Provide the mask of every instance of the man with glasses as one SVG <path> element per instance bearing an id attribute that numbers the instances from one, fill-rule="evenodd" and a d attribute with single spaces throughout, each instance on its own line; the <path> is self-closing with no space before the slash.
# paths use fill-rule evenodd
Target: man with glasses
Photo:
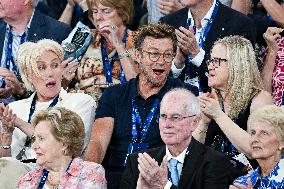
<path id="1" fill-rule="evenodd" d="M 138 153 L 132 154 L 129 157 L 127 167 L 123 175 L 121 182 L 121 189 L 148 189 L 152 188 L 163 189 L 172 188 L 187 189 L 191 188 L 198 189 L 224 189 L 228 188 L 229 182 L 229 160 L 222 154 L 198 142 L 192 136 L 199 122 L 201 117 L 198 98 L 193 95 L 190 91 L 180 88 L 176 88 L 165 94 L 161 102 L 159 121 L 160 134 L 162 139 L 165 144 L 164 146 Z"/>
<path id="2" fill-rule="evenodd" d="M 108 188 L 118 188 L 119 186 L 121 175 L 125 167 L 128 155 L 135 152 L 163 145 L 159 132 L 158 123 L 158 113 L 160 101 L 166 92 L 175 87 L 186 87 L 197 95 L 198 91 L 195 87 L 185 84 L 177 79 L 172 78 L 168 78 L 174 53 L 176 50 L 176 38 L 173 27 L 166 25 L 147 25 L 140 29 L 134 41 L 136 60 L 138 64 L 140 74 L 135 78 L 124 84 L 114 86 L 106 89 L 100 99 L 96 114 L 96 118 L 86 156 L 87 160 L 102 163 L 106 171 L 106 176 L 108 183 Z"/>

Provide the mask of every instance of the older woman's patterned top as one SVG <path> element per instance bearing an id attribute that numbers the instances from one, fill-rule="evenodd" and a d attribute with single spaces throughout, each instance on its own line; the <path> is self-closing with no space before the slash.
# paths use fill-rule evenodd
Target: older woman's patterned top
<path id="1" fill-rule="evenodd" d="M 260 172 L 260 167 L 259 167 L 255 170 L 244 176 L 242 176 L 238 178 L 234 181 L 234 183 L 238 183 L 247 186 L 247 179 L 250 178 L 254 189 L 265 189 L 263 188 L 272 189 L 284 189 L 284 157 L 283 155 L 279 162 L 274 168 L 271 173 L 264 177 L 261 177 Z"/>
<path id="2" fill-rule="evenodd" d="M 75 158 L 69 168 L 67 172 L 61 179 L 57 189 L 62 189 L 66 188 L 71 189 L 105 189 L 107 188 L 104 168 L 99 164 L 92 162 L 83 161 L 83 159 Z M 18 189 L 37 189 L 42 176 L 43 168 L 37 169 L 28 173 L 20 178 L 18 185 Z M 48 188 L 46 183 L 43 189 Z"/>
<path id="3" fill-rule="evenodd" d="M 75 79 L 75 87 L 71 88 L 70 92 L 83 92 L 91 95 L 97 102 L 100 97 L 104 89 L 111 85 L 120 83 L 120 72 L 121 66 L 119 58 L 118 60 L 116 49 L 112 47 L 107 47 L 107 51 L 109 60 L 114 60 L 111 61 L 112 73 L 112 84 L 108 83 L 105 76 L 104 69 L 103 58 L 101 50 L 101 43 L 102 37 L 96 30 L 92 30 L 93 34 L 93 39 L 79 63 L 79 67 L 78 67 Z M 134 55 L 132 53 L 134 52 L 133 45 L 133 40 L 136 33 L 132 31 L 128 30 L 126 40 L 126 49 L 130 52 L 133 58 Z"/>

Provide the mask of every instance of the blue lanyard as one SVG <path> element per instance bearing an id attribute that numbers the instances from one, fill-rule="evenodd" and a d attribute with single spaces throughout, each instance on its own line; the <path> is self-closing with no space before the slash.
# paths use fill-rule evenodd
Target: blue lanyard
<path id="1" fill-rule="evenodd" d="M 113 83 L 112 78 L 112 68 L 116 58 L 112 58 L 111 62 L 110 60 L 109 60 L 106 48 L 104 45 L 104 40 L 101 40 L 101 49 L 103 65 L 107 83 Z M 125 74 L 121 66 L 120 68 L 120 81 L 121 83 L 125 83 L 126 81 Z M 127 34 L 127 29 L 126 27 L 125 32 L 122 41 L 125 47 L 126 47 L 126 42 Z M 117 58 L 117 54 L 113 56 L 116 56 Z"/>
<path id="2" fill-rule="evenodd" d="M 14 58 L 13 57 L 12 49 L 13 43 L 13 37 L 12 30 L 10 29 L 8 29 L 8 40 L 7 44 L 6 57 L 5 64 L 6 68 L 12 71 L 16 74 L 17 78 L 19 79 L 21 78 L 20 75 L 18 67 L 15 62 Z M 24 43 L 27 39 L 27 36 L 25 31 L 21 36 L 20 44 Z"/>
<path id="3" fill-rule="evenodd" d="M 159 103 L 159 99 L 156 99 L 153 104 L 151 109 L 143 125 L 142 123 L 139 112 L 138 111 L 138 107 L 136 102 L 134 98 L 132 100 L 132 142 L 133 142 L 137 141 L 138 137 L 137 129 L 137 125 L 139 125 L 141 132 L 141 142 L 145 141 L 147 132 L 150 126 L 152 120 L 158 108 Z"/>
<path id="4" fill-rule="evenodd" d="M 31 141 L 30 137 L 27 136 L 26 139 L 24 146 L 21 150 L 16 157 L 16 159 L 21 160 L 22 160 L 22 158 L 25 154 L 26 148 L 31 146 Z M 36 100 L 36 93 L 35 96 L 33 98 L 31 105 L 28 119 L 28 123 L 31 123 L 31 119 L 33 114 L 34 114 L 35 110 Z M 48 108 L 53 107 L 57 104 L 59 97 L 59 95 L 55 97 L 51 103 Z"/>
<path id="5" fill-rule="evenodd" d="M 44 169 L 43 170 L 43 171 L 41 179 L 37 189 L 43 189 L 44 186 L 48 176 L 48 172 L 49 174 L 48 170 Z M 66 174 L 69 169 L 71 164 L 72 164 L 73 158 L 72 158 L 68 166 L 67 167 L 66 171 L 65 172 L 65 176 Z"/>
<path id="6" fill-rule="evenodd" d="M 211 17 L 207 23 L 204 29 L 202 29 L 202 31 L 199 37 L 198 44 L 200 48 L 204 49 L 205 41 L 214 20 L 215 19 L 218 12 L 219 6 L 219 1 L 217 1 L 214 7 Z M 187 68 L 186 72 L 189 76 L 189 78 L 193 78 L 193 74 L 192 71 Z M 186 27 L 188 30 L 191 24 L 191 19 L 189 18 L 187 18 L 186 25 Z M 198 81 L 198 88 L 199 92 L 202 92 L 202 89 L 200 81 Z M 192 62 L 192 59 L 189 55 L 187 59 L 188 64 L 189 66 Z M 196 26 L 193 26 L 194 32 L 195 35 L 196 33 Z"/>
<path id="7" fill-rule="evenodd" d="M 219 1 L 217 1 L 215 5 L 211 16 L 204 29 L 203 28 L 199 38 L 198 43 L 200 48 L 204 49 L 204 46 L 206 38 L 209 32 L 214 20 L 216 17 L 218 12 L 219 6 Z M 188 30 L 191 24 L 191 19 L 187 18 L 186 25 L 186 27 Z M 194 33 L 196 33 L 196 28 L 197 27 L 193 26 L 194 30 Z"/>
<path id="8" fill-rule="evenodd" d="M 29 116 L 28 121 L 29 124 L 31 122 L 31 118 L 34 113 L 35 109 L 36 101 L 36 93 L 33 99 L 31 104 Z M 48 108 L 54 107 L 57 103 L 59 98 L 59 95 L 57 95 L 53 100 L 51 103 Z"/>

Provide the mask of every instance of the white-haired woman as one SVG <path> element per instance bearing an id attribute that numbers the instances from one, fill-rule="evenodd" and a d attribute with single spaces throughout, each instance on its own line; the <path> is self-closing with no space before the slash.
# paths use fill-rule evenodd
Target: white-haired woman
<path id="1" fill-rule="evenodd" d="M 238 36 L 231 36 L 218 40 L 213 46 L 211 54 L 211 58 L 208 62 L 208 68 L 209 72 L 208 81 L 208 86 L 212 88 L 214 92 L 201 95 L 200 100 L 201 111 L 205 115 L 195 133 L 195 137 L 202 142 L 225 154 L 231 158 L 232 166 L 232 177 L 235 178 L 241 175 L 245 174 L 246 165 L 250 165 L 247 160 L 243 153 L 251 158 L 251 151 L 248 144 L 249 138 L 249 134 L 246 132 L 247 128 L 247 120 L 250 113 L 258 106 L 265 104 L 272 104 L 272 98 L 269 93 L 263 91 L 263 86 L 257 66 L 254 51 L 250 42 L 245 38 Z"/>
<path id="2" fill-rule="evenodd" d="M 40 110 L 44 110 L 54 106 L 64 107 L 77 113 L 80 115 L 84 123 L 86 135 L 85 140 L 85 148 L 87 144 L 90 136 L 91 129 L 94 119 L 96 105 L 95 102 L 91 96 L 84 94 L 78 94 L 74 93 L 70 94 L 61 88 L 62 73 L 64 68 L 60 65 L 63 60 L 63 50 L 58 43 L 44 38 L 36 43 L 31 42 L 27 42 L 20 46 L 18 57 L 18 63 L 22 79 L 28 89 L 34 91 L 34 92 L 29 98 L 14 102 L 5 107 L 2 103 L 0 106 L 2 123 L 1 140 L 0 157 L 11 156 L 19 160 L 27 160 L 36 158 L 35 154 L 30 146 L 30 138 L 33 132 L 30 122 L 34 114 Z"/>
<path id="3" fill-rule="evenodd" d="M 253 112 L 249 118 L 248 123 L 248 132 L 250 135 L 249 145 L 251 150 L 251 155 L 253 159 L 256 159 L 260 166 L 255 170 L 244 176 L 237 178 L 234 182 L 234 186 L 230 186 L 230 189 L 240 189 L 253 188 L 258 189 L 271 188 L 280 189 L 284 188 L 284 107 L 281 108 L 274 105 L 267 105 Z M 251 181 L 249 185 L 248 179 Z"/>

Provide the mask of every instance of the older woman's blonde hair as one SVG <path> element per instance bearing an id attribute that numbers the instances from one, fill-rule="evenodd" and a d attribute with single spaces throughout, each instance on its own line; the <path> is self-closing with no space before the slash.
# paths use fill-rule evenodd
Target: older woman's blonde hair
<path id="1" fill-rule="evenodd" d="M 248 123 L 248 129 L 250 129 L 251 125 L 261 123 L 266 123 L 272 127 L 273 127 L 277 136 L 279 140 L 280 141 L 284 141 L 284 109 L 283 107 L 279 107 L 275 105 L 266 105 L 252 112 L 253 113 L 249 116 Z"/>
<path id="2" fill-rule="evenodd" d="M 99 3 L 103 5 L 104 6 L 112 8 L 116 10 L 118 14 L 121 18 L 122 19 L 124 24 L 126 25 L 131 23 L 134 15 L 134 9 L 133 0 L 87 0 L 87 3 L 89 12 L 89 16 L 93 22 L 92 12 L 92 8 L 98 4 Z"/>
<path id="3" fill-rule="evenodd" d="M 63 60 L 64 56 L 64 52 L 61 46 L 56 42 L 52 40 L 48 39 L 43 39 L 35 43 L 31 42 L 26 42 L 21 45 L 20 46 L 18 51 L 17 62 L 21 76 L 22 79 L 27 89 L 34 92 L 34 88 L 32 84 L 28 79 L 28 77 L 32 74 L 36 74 L 36 76 L 41 77 L 42 77 L 39 72 L 37 65 L 37 63 L 38 59 L 48 51 L 50 51 L 56 54 L 57 55 L 60 62 Z"/>
<path id="4" fill-rule="evenodd" d="M 241 111 L 246 109 L 253 97 L 259 93 L 263 89 L 263 85 L 257 65 L 255 54 L 253 47 L 250 41 L 240 36 L 228 36 L 216 41 L 214 45 L 220 44 L 226 46 L 226 57 L 229 70 L 228 89 L 228 98 L 231 108 L 228 117 L 232 118 L 236 117 Z M 218 96 L 220 96 L 218 89 L 217 91 Z"/>
<path id="5" fill-rule="evenodd" d="M 62 142 L 67 148 L 67 150 L 64 155 L 70 156 L 77 157 L 81 156 L 83 149 L 84 142 L 85 132 L 84 124 L 80 116 L 76 113 L 62 107 L 54 107 L 47 110 L 41 111 L 37 114 L 36 114 L 32 120 L 32 124 L 35 128 L 41 121 L 46 121 L 50 122 L 52 126 L 51 131 L 52 135 L 54 136 L 56 140 Z"/>

